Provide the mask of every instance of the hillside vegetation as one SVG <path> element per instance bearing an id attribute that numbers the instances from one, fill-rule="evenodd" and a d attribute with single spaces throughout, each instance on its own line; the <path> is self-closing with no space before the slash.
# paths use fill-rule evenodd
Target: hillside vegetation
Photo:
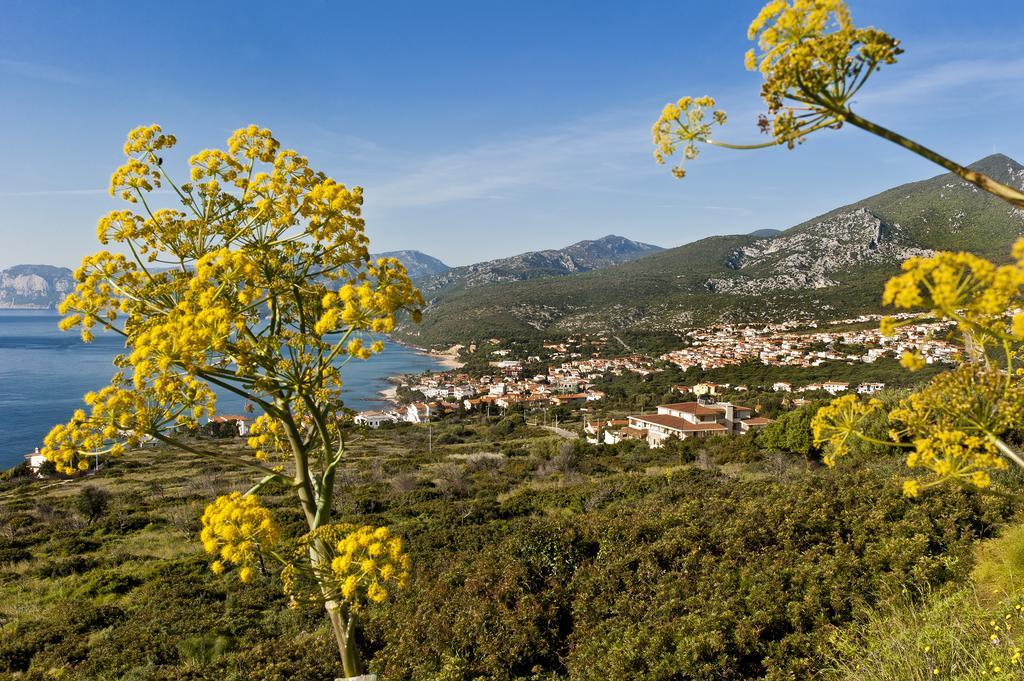
<path id="1" fill-rule="evenodd" d="M 422 325 L 402 328 L 401 333 L 421 344 L 445 344 L 495 336 L 507 337 L 641 327 L 658 331 L 699 323 L 743 321 L 761 322 L 789 318 L 830 318 L 878 310 L 881 286 L 905 258 L 944 249 L 966 250 L 1003 261 L 1012 243 L 1024 231 L 1024 213 L 946 173 L 924 181 L 903 185 L 832 211 L 772 236 L 716 236 L 598 271 L 553 278 L 495 284 L 433 294 Z M 1024 188 L 1024 166 L 998 153 L 971 165 L 1002 182 Z"/>
<path id="2" fill-rule="evenodd" d="M 961 583 L 971 571 L 975 541 L 992 535 L 1013 512 L 1009 501 L 949 489 L 912 502 L 902 497 L 894 476 L 901 462 L 882 457 L 841 471 L 825 470 L 798 457 L 762 452 L 752 438 L 727 438 L 657 451 L 628 445 L 600 448 L 558 439 L 513 418 L 434 425 L 432 454 L 426 451 L 426 427 L 410 426 L 351 434 L 351 452 L 338 492 L 341 520 L 387 526 L 406 539 L 413 562 L 413 583 L 385 608 L 370 610 L 359 636 L 372 668 L 386 679 L 546 679 L 807 678 L 838 661 L 832 639 L 870 606 L 883 607 L 893 593 L 922 593 Z M 286 608 L 275 571 L 241 587 L 233 575 L 213 575 L 196 537 L 202 506 L 219 493 L 245 489 L 244 474 L 153 448 L 86 481 L 47 483 L 10 481 L 0 491 L 0 673 L 26 679 L 235 679 L 249 681 L 333 678 L 335 659 L 332 636 L 318 613 Z M 289 535 L 304 533 L 303 522 L 279 488 L 263 497 Z M 111 503 L 93 523 L 74 507 L 85 483 L 108 490 Z"/>

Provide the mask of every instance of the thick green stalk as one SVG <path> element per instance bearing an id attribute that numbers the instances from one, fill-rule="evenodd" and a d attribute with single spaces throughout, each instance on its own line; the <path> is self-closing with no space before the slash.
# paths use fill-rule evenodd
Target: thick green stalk
<path id="1" fill-rule="evenodd" d="M 355 645 L 354 634 L 355 617 L 350 613 L 347 618 L 344 617 L 339 604 L 335 601 L 328 601 L 325 605 L 334 632 L 346 677 L 353 677 L 361 675 L 361 666 L 357 650 Z"/>
<path id="2" fill-rule="evenodd" d="M 846 122 L 899 145 L 931 161 L 952 172 L 973 185 L 1019 208 L 1024 208 L 1024 193 L 1001 183 L 984 174 L 962 166 L 934 151 L 897 133 L 863 118 L 847 109 L 839 113 Z"/>
<path id="3" fill-rule="evenodd" d="M 990 434 L 988 434 L 989 439 L 1001 453 L 1015 463 L 1019 467 L 1024 468 L 1024 459 L 1022 459 L 1021 455 L 1008 445 L 1000 438 Z"/>

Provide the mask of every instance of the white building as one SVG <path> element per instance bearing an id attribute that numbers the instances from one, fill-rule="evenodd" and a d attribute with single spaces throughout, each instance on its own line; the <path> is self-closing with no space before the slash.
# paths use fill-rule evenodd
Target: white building
<path id="1" fill-rule="evenodd" d="M 412 423 L 424 423 L 430 421 L 431 410 L 429 405 L 421 402 L 416 402 L 408 405 L 404 421 Z"/>
<path id="2" fill-rule="evenodd" d="M 684 402 L 657 406 L 657 414 L 629 416 L 629 428 L 633 431 L 645 431 L 648 445 L 652 447 L 660 447 L 671 437 L 682 439 L 720 434 L 744 433 L 769 424 L 771 420 L 753 416 L 753 410 L 748 407 L 733 404 L 729 402 Z"/>
<path id="3" fill-rule="evenodd" d="M 36 447 L 33 453 L 23 455 L 29 468 L 34 474 L 38 472 L 40 468 L 47 459 L 40 453 L 40 449 Z"/>
<path id="4" fill-rule="evenodd" d="M 216 415 L 208 419 L 208 423 L 234 423 L 238 430 L 239 437 L 245 437 L 249 434 L 251 418 L 246 416 L 238 415 Z"/>
<path id="5" fill-rule="evenodd" d="M 825 391 L 833 395 L 849 390 L 849 383 L 845 382 L 828 381 L 823 383 L 821 387 Z"/>
<path id="6" fill-rule="evenodd" d="M 365 411 L 357 414 L 354 418 L 354 422 L 358 425 L 365 425 L 371 428 L 375 429 L 386 423 L 393 423 L 397 421 L 397 417 L 391 413 L 379 411 Z"/>

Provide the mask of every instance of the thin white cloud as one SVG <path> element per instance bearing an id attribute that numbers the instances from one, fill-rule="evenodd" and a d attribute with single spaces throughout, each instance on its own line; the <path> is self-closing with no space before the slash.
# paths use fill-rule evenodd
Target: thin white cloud
<path id="1" fill-rule="evenodd" d="M 43 80 L 58 83 L 76 85 L 84 84 L 84 80 L 80 76 L 60 67 L 4 58 L 0 58 L 0 71 L 14 75 L 37 80 Z"/>
<path id="2" fill-rule="evenodd" d="M 529 186 L 565 186 L 572 178 L 601 172 L 608 162 L 647 151 L 647 123 L 625 123 L 621 114 L 596 121 L 583 121 L 534 136 L 525 136 L 501 142 L 484 143 L 464 150 L 427 157 L 414 162 L 405 174 L 368 185 L 368 196 L 373 205 L 392 207 L 423 206 L 469 200 L 501 200 L 517 189 Z"/>
<path id="3" fill-rule="evenodd" d="M 949 61 L 909 73 L 880 88 L 872 89 L 869 84 L 864 95 L 857 98 L 860 103 L 874 103 L 882 101 L 889 103 L 912 102 L 941 93 L 967 88 L 976 93 L 978 85 L 989 87 L 999 84 L 1010 85 L 1018 89 L 1024 81 L 1024 58 L 1012 59 L 970 59 Z"/>
<path id="4" fill-rule="evenodd" d="M 701 208 L 712 211 L 732 213 L 742 217 L 745 217 L 753 215 L 753 211 L 748 208 L 740 206 L 702 205 Z"/>
<path id="5" fill-rule="evenodd" d="M 63 196 L 86 195 L 103 195 L 108 194 L 108 190 L 104 189 L 57 189 L 53 190 L 37 190 L 15 191 L 8 191 L 0 192 L 0 197 L 21 197 L 44 196 Z"/>

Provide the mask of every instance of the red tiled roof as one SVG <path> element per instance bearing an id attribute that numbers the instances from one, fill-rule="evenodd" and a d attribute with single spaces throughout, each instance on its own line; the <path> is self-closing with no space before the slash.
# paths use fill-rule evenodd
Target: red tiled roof
<path id="1" fill-rule="evenodd" d="M 681 418 L 665 414 L 652 414 L 654 415 L 631 416 L 630 418 L 641 422 L 648 423 L 680 431 L 696 431 L 727 430 L 725 426 L 716 422 L 704 423 L 693 423 Z"/>
<path id="2" fill-rule="evenodd" d="M 712 408 L 694 401 L 689 402 L 665 404 L 666 405 L 659 405 L 660 408 L 670 409 L 676 411 L 681 411 L 698 415 L 717 415 L 723 413 L 724 409 L 716 407 Z"/>

